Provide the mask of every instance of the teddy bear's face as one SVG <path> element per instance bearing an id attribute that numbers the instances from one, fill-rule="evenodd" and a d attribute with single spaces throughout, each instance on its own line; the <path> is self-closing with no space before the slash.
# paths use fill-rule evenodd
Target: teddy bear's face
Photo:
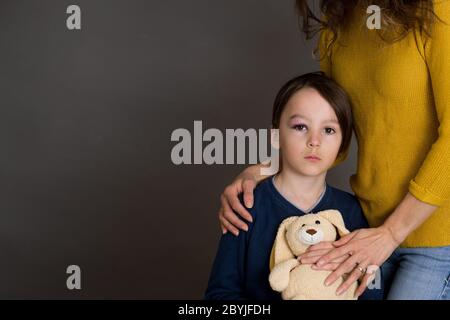
<path id="1" fill-rule="evenodd" d="M 309 215 L 302 216 L 297 219 L 287 227 L 286 234 L 286 239 L 291 249 L 293 254 L 297 256 L 305 252 L 308 247 L 323 241 L 336 241 L 337 233 L 335 226 L 325 218 L 320 216 L 320 214 L 307 214 Z"/>

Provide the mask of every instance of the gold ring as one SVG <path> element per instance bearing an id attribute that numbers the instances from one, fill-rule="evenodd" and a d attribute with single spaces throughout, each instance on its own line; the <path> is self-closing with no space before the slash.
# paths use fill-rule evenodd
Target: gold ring
<path id="1" fill-rule="evenodd" d="M 363 274 L 365 274 L 367 270 L 366 268 L 363 268 L 359 266 L 359 263 L 357 263 L 356 269 L 358 270 Z"/>

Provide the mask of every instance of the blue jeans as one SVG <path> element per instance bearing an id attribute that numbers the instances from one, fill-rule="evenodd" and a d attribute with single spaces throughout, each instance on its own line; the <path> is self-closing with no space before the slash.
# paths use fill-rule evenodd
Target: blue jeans
<path id="1" fill-rule="evenodd" d="M 450 300 L 450 246 L 442 247 L 418 248 L 400 248 L 396 249 L 388 260 L 381 266 L 381 276 L 385 293 L 384 298 L 388 300 Z"/>

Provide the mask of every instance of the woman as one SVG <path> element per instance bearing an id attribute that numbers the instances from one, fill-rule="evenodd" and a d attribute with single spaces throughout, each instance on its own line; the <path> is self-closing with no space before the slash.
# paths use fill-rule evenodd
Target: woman
<path id="1" fill-rule="evenodd" d="M 356 136 L 358 141 L 358 158 L 357 173 L 351 177 L 350 184 L 362 207 L 371 228 L 355 231 L 336 242 L 316 245 L 298 259 L 303 263 L 310 263 L 321 269 L 334 270 L 325 283 L 332 283 L 345 273 L 352 273 L 337 291 L 344 292 L 355 280 L 363 277 L 357 293 L 361 294 L 365 290 L 370 274 L 366 272 L 368 267 L 382 265 L 382 275 L 388 289 L 387 299 L 450 299 L 450 61 L 450 0 L 432 1 L 415 0 L 407 1 L 393 0 L 387 1 L 363 0 L 321 1 L 321 9 L 326 19 L 321 20 L 314 15 L 304 0 L 296 0 L 298 14 L 303 18 L 303 30 L 309 38 L 315 33 L 314 21 L 321 29 L 319 45 L 322 70 L 340 84 L 349 94 L 352 101 Z M 251 217 L 239 201 L 238 194 L 243 192 L 245 205 L 250 209 L 253 199 L 252 193 L 256 183 L 265 177 L 259 175 L 261 165 L 247 167 L 221 195 L 222 207 L 218 213 L 223 232 L 230 231 L 237 235 L 238 229 L 247 230 L 247 226 L 232 210 L 251 223 Z M 371 4 L 381 7 L 381 29 L 369 30 L 366 23 L 369 16 L 366 10 Z"/>

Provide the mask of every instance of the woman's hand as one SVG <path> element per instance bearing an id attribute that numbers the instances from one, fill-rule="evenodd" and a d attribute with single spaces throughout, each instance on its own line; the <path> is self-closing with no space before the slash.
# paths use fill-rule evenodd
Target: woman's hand
<path id="1" fill-rule="evenodd" d="M 362 276 L 361 283 L 355 293 L 356 298 L 362 294 L 373 277 L 373 272 L 364 273 L 368 268 L 373 270 L 382 265 L 399 245 L 389 228 L 382 226 L 377 228 L 361 229 L 355 231 L 332 243 L 335 248 L 320 258 L 316 264 L 319 270 L 327 270 L 323 268 L 338 258 L 345 258 L 343 263 L 328 276 L 325 280 L 325 285 L 331 285 L 344 274 L 349 273 L 348 277 L 338 288 L 336 292 L 339 295 L 346 291 L 350 286 Z"/>
<path id="2" fill-rule="evenodd" d="M 438 207 L 421 201 L 408 192 L 403 200 L 386 220 L 382 226 L 376 228 L 362 229 L 354 231 L 338 240 L 332 243 L 336 248 L 332 250 L 320 258 L 316 264 L 319 270 L 331 262 L 340 257 L 344 257 L 350 255 L 340 266 L 329 275 L 325 281 L 325 285 L 330 285 L 346 273 L 351 273 L 344 283 L 339 286 L 336 293 L 340 294 L 346 291 L 353 282 L 362 277 L 361 283 L 355 292 L 355 296 L 360 296 L 374 277 L 374 272 L 389 258 L 392 253 L 405 239 L 412 232 L 431 216 Z"/>
<path id="3" fill-rule="evenodd" d="M 253 191 L 258 182 L 258 177 L 255 173 L 255 169 L 259 171 L 259 166 L 253 166 L 248 168 L 244 171 L 235 179 L 231 185 L 227 186 L 221 196 L 221 203 L 222 205 L 219 211 L 219 216 L 222 232 L 225 233 L 229 231 L 237 236 L 239 232 L 238 228 L 243 230 L 248 231 L 248 227 L 246 223 L 241 220 L 235 213 L 236 212 L 247 221 L 252 222 L 252 218 L 250 214 L 241 203 L 238 197 L 239 194 L 243 192 L 244 203 L 247 208 L 251 208 L 253 205 Z"/>
<path id="4" fill-rule="evenodd" d="M 324 241 L 318 244 L 310 246 L 304 253 L 298 256 L 298 260 L 299 260 L 301 264 L 312 264 L 311 268 L 315 270 L 323 270 L 334 271 L 339 267 L 341 263 L 345 261 L 351 255 L 345 255 L 337 258 L 324 265 L 319 269 L 315 264 L 317 261 L 332 250 L 336 248 L 333 244 L 333 241 Z"/>

